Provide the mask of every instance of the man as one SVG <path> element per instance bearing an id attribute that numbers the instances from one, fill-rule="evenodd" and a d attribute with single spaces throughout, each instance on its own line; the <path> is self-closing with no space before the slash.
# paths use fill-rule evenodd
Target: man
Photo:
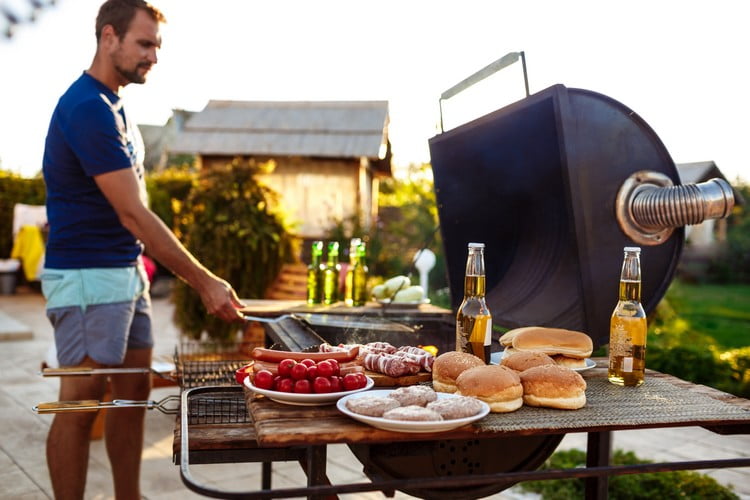
<path id="1" fill-rule="evenodd" d="M 118 94 L 128 83 L 144 83 L 161 47 L 160 24 L 165 21 L 163 14 L 144 0 L 107 0 L 101 7 L 96 20 L 97 49 L 91 67 L 63 94 L 52 116 L 45 147 L 43 171 L 47 189 L 47 207 L 50 226 L 42 284 L 61 366 L 114 367 L 150 367 L 153 344 L 147 283 L 140 258 L 144 244 L 151 254 L 197 291 L 209 313 L 228 321 L 240 320 L 240 302 L 230 285 L 207 270 L 185 249 L 146 204 L 145 195 L 142 140 L 136 126 L 129 117 Z M 52 422 L 47 442 L 47 462 L 56 499 L 83 498 L 88 463 L 89 437 L 95 413 L 80 412 L 57 415 Z M 127 408 L 108 412 L 105 429 L 106 448 L 112 467 L 115 494 L 118 499 L 140 499 L 139 479 L 145 409 Z M 102 400 L 107 380 L 102 376 L 61 378 L 60 400 Z M 110 376 L 112 399 L 148 400 L 151 380 L 147 373 Z"/>

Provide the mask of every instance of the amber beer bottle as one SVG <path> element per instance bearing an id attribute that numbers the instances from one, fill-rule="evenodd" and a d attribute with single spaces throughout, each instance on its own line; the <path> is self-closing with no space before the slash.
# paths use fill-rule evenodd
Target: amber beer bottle
<path id="1" fill-rule="evenodd" d="M 307 270 L 307 301 L 308 305 L 312 305 L 321 304 L 323 300 L 323 280 L 322 269 L 323 241 L 313 241 L 311 249 L 311 262 Z"/>
<path id="2" fill-rule="evenodd" d="M 641 286 L 640 247 L 624 247 L 624 257 L 619 288 L 619 300 L 611 317 L 610 329 L 609 362 L 608 378 L 611 383 L 623 386 L 639 386 L 644 383 L 647 327 L 646 315 L 641 304 Z"/>
<path id="3" fill-rule="evenodd" d="M 471 353 L 482 359 L 487 365 L 490 361 L 490 354 L 492 323 L 492 318 L 485 300 L 486 279 L 484 261 L 484 243 L 468 243 L 468 256 L 464 284 L 464 298 L 457 312 L 456 325 L 456 350 Z"/>
<path id="4" fill-rule="evenodd" d="M 323 270 L 323 303 L 327 305 L 331 305 L 339 300 L 339 280 L 341 267 L 339 261 L 339 246 L 338 242 L 329 242 L 327 248 L 327 260 Z"/>

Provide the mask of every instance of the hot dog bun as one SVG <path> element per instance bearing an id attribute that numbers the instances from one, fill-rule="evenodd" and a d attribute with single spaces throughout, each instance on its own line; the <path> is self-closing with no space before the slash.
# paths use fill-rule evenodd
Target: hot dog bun
<path id="1" fill-rule="evenodd" d="M 492 413 L 501 413 L 515 411 L 523 405 L 523 388 L 518 373 L 508 367 L 495 365 L 484 365 L 467 369 L 456 378 L 457 395 L 474 397 L 487 403 Z"/>
<path id="2" fill-rule="evenodd" d="M 456 392 L 456 378 L 464 371 L 470 368 L 478 366 L 484 366 L 484 362 L 478 357 L 471 354 L 458 351 L 449 351 L 438 356 L 433 362 L 432 371 L 433 387 L 437 392 L 452 393 Z"/>
<path id="3" fill-rule="evenodd" d="M 584 333 L 577 331 L 555 328 L 533 326 L 519 328 L 508 331 L 499 339 L 500 343 L 507 348 L 511 347 L 516 351 L 530 351 L 541 352 L 550 356 L 560 354 L 572 358 L 584 359 L 592 355 L 593 347 L 592 339 Z"/>
<path id="4" fill-rule="evenodd" d="M 523 388 L 523 402 L 529 406 L 537 406 L 562 409 L 577 409 L 586 405 L 586 382 L 579 373 L 567 368 L 556 365 L 543 365 L 528 369 L 520 373 L 520 377 Z"/>

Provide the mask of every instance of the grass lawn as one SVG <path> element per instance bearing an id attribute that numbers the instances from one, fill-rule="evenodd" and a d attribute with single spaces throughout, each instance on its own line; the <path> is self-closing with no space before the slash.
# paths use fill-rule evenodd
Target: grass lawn
<path id="1" fill-rule="evenodd" d="M 725 349 L 750 346 L 750 285 L 742 285 L 688 284 L 674 280 L 667 292 L 666 297 L 672 307 L 680 317 L 688 322 L 694 330 L 711 336 Z"/>

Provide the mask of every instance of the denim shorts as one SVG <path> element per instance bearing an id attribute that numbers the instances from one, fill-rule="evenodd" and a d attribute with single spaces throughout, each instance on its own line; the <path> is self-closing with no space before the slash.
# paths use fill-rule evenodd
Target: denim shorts
<path id="1" fill-rule="evenodd" d="M 122 365 L 127 350 L 154 347 L 151 320 L 151 306 L 147 283 L 140 269 L 126 269 L 112 270 L 59 270 L 47 269 L 41 277 L 43 291 L 47 300 L 47 315 L 54 329 L 58 361 L 61 367 L 78 365 L 87 355 L 95 361 L 105 365 Z"/>

